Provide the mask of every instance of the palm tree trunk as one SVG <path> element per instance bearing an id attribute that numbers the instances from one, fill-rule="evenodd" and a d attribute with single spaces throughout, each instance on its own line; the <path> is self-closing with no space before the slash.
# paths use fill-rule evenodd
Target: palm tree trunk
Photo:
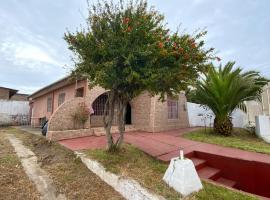
<path id="1" fill-rule="evenodd" d="M 231 135 L 233 127 L 233 125 L 230 117 L 228 116 L 224 117 L 220 117 L 216 116 L 214 122 L 214 132 L 218 134 L 227 136 Z"/>

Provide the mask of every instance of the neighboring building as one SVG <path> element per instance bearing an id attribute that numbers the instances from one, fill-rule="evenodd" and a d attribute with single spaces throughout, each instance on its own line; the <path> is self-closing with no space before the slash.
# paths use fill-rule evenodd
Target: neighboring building
<path id="1" fill-rule="evenodd" d="M 268 85 L 264 87 L 264 91 L 262 95 L 262 113 L 266 115 L 270 116 L 270 82 Z"/>
<path id="2" fill-rule="evenodd" d="M 251 124 L 255 124 L 255 116 L 262 115 L 266 115 L 270 116 L 270 82 L 268 85 L 264 87 L 262 95 L 262 100 L 261 102 L 255 101 L 250 101 L 246 102 L 247 110 L 248 120 Z"/>
<path id="3" fill-rule="evenodd" d="M 6 100 L 10 100 L 14 94 L 15 95 L 18 91 L 19 90 L 15 90 L 10 88 L 0 87 L 0 99 Z"/>
<path id="4" fill-rule="evenodd" d="M 25 94 L 21 94 L 17 93 L 19 91 L 14 89 L 4 87 L 0 87 L 0 126 L 7 125 L 24 125 L 29 124 L 29 103 L 27 99 L 28 95 Z"/>
<path id="5" fill-rule="evenodd" d="M 49 120 L 57 110 L 59 111 L 64 102 L 72 101 L 77 97 L 83 97 L 89 100 L 89 108 L 92 108 L 94 112 L 90 118 L 90 128 L 103 126 L 102 120 L 102 116 L 104 112 L 104 107 L 107 97 L 105 89 L 97 86 L 91 89 L 89 89 L 87 80 L 72 81 L 69 77 L 66 77 L 41 89 L 29 96 L 31 113 L 31 123 L 33 126 L 37 126 L 43 123 L 45 119 Z M 158 96 L 150 96 L 146 91 L 128 103 L 127 109 L 126 118 L 126 123 L 134 126 L 136 130 L 142 130 L 152 132 L 175 129 L 183 127 L 188 127 L 189 125 L 186 108 L 186 99 L 184 94 L 180 93 L 176 99 L 169 98 L 163 102 L 159 101 Z M 70 130 L 71 128 L 59 127 L 65 130 Z M 63 116 L 63 120 L 65 120 L 69 116 Z"/>
<path id="6" fill-rule="evenodd" d="M 25 94 L 16 93 L 19 91 L 14 89 L 4 87 L 0 87 L 0 99 L 4 100 L 8 100 L 23 101 L 28 101 L 27 99 L 29 95 Z"/>

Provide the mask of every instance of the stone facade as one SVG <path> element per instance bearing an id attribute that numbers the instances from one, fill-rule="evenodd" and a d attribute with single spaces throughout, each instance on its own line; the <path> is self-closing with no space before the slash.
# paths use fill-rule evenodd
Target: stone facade
<path id="1" fill-rule="evenodd" d="M 54 139 L 54 134 L 57 139 L 66 137 L 70 138 L 72 134 L 76 137 L 86 136 L 85 134 L 91 135 L 94 132 L 88 130 L 92 128 L 102 126 L 102 116 L 91 115 L 90 120 L 87 121 L 83 127 L 75 127 L 73 120 L 72 115 L 76 110 L 78 105 L 83 102 L 90 108 L 95 100 L 101 95 L 107 92 L 105 89 L 97 86 L 89 89 L 87 80 L 82 80 L 75 83 L 69 83 L 58 88 L 56 86 L 59 82 L 50 86 L 55 88 L 51 91 L 49 86 L 37 92 L 30 96 L 31 100 L 32 117 L 32 121 L 34 124 L 36 119 L 40 119 L 46 117 L 49 121 L 49 137 Z M 151 96 L 148 92 L 144 92 L 135 98 L 130 102 L 131 112 L 131 124 L 134 129 L 150 132 L 156 132 L 186 127 L 189 127 L 188 118 L 186 108 L 186 99 L 184 94 L 179 94 L 176 100 L 178 113 L 176 118 L 172 119 L 168 119 L 168 106 L 166 98 L 164 102 L 160 101 L 158 96 Z M 76 88 L 80 88 L 84 88 L 83 98 L 81 97 L 75 97 Z M 51 112 L 48 112 L 47 105 L 48 98 L 51 98 L 53 103 Z M 59 96 L 61 93 L 65 93 L 65 99 L 63 104 L 59 105 Z M 71 131 L 71 130 L 83 128 L 82 135 L 77 132 L 79 131 Z M 62 130 L 64 137 L 58 135 Z M 48 90 L 47 92 L 43 90 Z"/>

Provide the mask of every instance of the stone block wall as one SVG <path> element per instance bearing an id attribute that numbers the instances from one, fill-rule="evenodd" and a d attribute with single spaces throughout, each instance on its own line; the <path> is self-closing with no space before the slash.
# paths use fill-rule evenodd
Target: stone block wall
<path id="1" fill-rule="evenodd" d="M 83 137 L 89 136 L 93 135 L 93 130 L 89 129 L 80 129 L 76 130 L 72 130 L 58 131 L 49 131 L 47 135 L 47 139 L 51 140 L 56 141 L 67 139 Z"/>
<path id="2" fill-rule="evenodd" d="M 152 132 L 157 132 L 182 128 L 189 127 L 188 115 L 186 107 L 186 98 L 185 96 L 182 92 L 178 97 L 178 119 L 168 119 L 168 108 L 167 101 L 163 102 L 159 100 L 159 96 L 152 97 L 153 112 L 152 123 Z"/>
<path id="3" fill-rule="evenodd" d="M 65 102 L 59 107 L 57 109 L 53 114 L 50 119 L 49 122 L 48 131 L 58 131 L 69 130 L 78 129 L 74 123 L 72 116 L 76 111 L 80 103 L 84 103 L 89 106 L 89 102 L 88 98 L 77 97 Z M 84 127 L 82 127 L 80 128 L 89 129 L 90 127 L 90 120 L 88 119 L 86 123 L 85 122 Z"/>
<path id="4" fill-rule="evenodd" d="M 139 130 L 151 132 L 152 131 L 151 124 L 151 117 L 152 119 L 151 112 L 151 97 L 148 92 L 144 92 L 135 98 L 130 102 L 131 108 L 131 116 L 132 126 L 133 124 L 135 128 Z"/>

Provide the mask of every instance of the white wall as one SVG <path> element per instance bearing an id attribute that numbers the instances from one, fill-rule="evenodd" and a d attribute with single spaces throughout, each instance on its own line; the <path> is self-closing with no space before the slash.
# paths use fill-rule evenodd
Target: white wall
<path id="1" fill-rule="evenodd" d="M 260 116 L 256 116 L 256 134 L 265 141 L 269 143 L 270 143 L 270 117 L 268 116 L 262 115 L 258 115 Z"/>
<path id="2" fill-rule="evenodd" d="M 27 123 L 28 118 L 26 117 L 29 116 L 29 109 L 30 109 L 28 101 L 16 101 L 4 100 L 0 100 L 0 125 L 18 124 L 23 124 Z"/>
<path id="3" fill-rule="evenodd" d="M 210 124 L 213 128 L 214 119 L 214 115 L 212 111 L 204 109 L 200 104 L 198 104 L 187 102 L 187 108 L 190 126 L 192 127 L 199 126 L 205 126 L 204 124 L 206 122 L 206 126 L 211 127 L 210 126 Z M 232 115 L 232 122 L 234 126 L 235 127 L 239 127 L 244 128 L 248 123 L 247 114 L 242 111 L 238 109 L 234 111 Z M 205 116 L 212 116 L 212 118 L 207 117 Z M 206 121 L 202 120 L 206 117 Z"/>

